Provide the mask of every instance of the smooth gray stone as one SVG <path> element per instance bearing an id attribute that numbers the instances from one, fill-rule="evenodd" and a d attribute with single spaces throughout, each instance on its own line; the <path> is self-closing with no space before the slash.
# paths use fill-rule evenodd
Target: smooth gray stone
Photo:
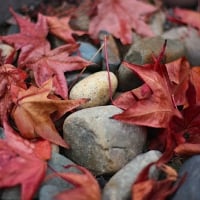
<path id="1" fill-rule="evenodd" d="M 200 190 L 199 192 L 200 186 L 200 167 L 199 169 L 200 163 L 200 155 L 195 155 L 197 156 L 193 156 L 184 163 L 180 169 L 179 173 L 179 177 L 181 177 L 185 174 L 187 174 L 186 180 L 185 181 L 180 187 L 175 194 L 171 199 L 172 200 L 199 200 L 200 198 Z"/>
<path id="2" fill-rule="evenodd" d="M 127 164 L 112 177 L 103 189 L 102 200 L 126 200 L 130 198 L 131 196 L 131 192 L 132 184 L 136 181 L 137 177 L 144 167 L 151 163 L 157 161 L 161 156 L 161 152 L 152 150 L 147 152 L 143 154 L 141 154 L 136 157 Z M 150 171 L 150 177 L 152 177 L 152 176 L 156 178 L 158 177 L 158 171 L 152 166 L 151 170 Z"/>
<path id="3" fill-rule="evenodd" d="M 51 158 L 48 162 L 48 167 L 46 175 L 46 178 L 40 188 L 39 193 L 39 200 L 44 200 L 48 199 L 49 200 L 53 200 L 55 199 L 54 196 L 62 191 L 70 189 L 74 187 L 72 184 L 67 181 L 63 179 L 58 176 L 54 176 L 50 178 L 48 178 L 49 176 L 56 172 L 66 172 L 80 173 L 80 171 L 75 168 L 65 168 L 64 166 L 70 165 L 74 165 L 74 162 L 73 162 L 64 156 L 60 154 L 55 152 L 56 153 L 53 153 Z"/>
<path id="4" fill-rule="evenodd" d="M 116 107 L 111 105 L 101 106 L 83 109 L 73 113 L 66 118 L 64 122 L 63 131 L 63 136 L 66 141 L 70 144 L 71 148 L 70 150 L 66 150 L 66 155 L 71 159 L 80 165 L 90 169 L 96 175 L 114 173 L 124 166 L 127 163 L 136 156 L 142 152 L 144 145 L 146 141 L 146 128 L 140 126 L 130 125 L 121 122 L 110 118 L 114 115 L 122 112 L 122 110 Z"/>

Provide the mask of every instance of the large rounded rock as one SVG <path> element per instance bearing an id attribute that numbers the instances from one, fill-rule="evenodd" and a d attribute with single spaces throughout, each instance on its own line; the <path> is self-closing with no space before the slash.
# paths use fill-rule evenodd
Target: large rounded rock
<path id="1" fill-rule="evenodd" d="M 165 40 L 159 36 L 156 37 L 148 38 L 136 41 L 130 48 L 124 59 L 126 61 L 133 64 L 143 65 L 144 64 L 153 62 L 152 55 L 157 56 L 159 55 L 162 49 Z M 119 90 L 123 91 L 127 91 L 139 86 L 141 83 L 140 79 L 129 69 L 122 64 L 124 63 L 122 63 L 119 68 L 118 73 L 119 86 Z M 165 53 L 165 62 L 167 63 L 177 59 L 185 55 L 185 48 L 181 41 L 177 40 L 168 39 L 166 48 Z"/>
<path id="2" fill-rule="evenodd" d="M 156 161 L 160 158 L 161 154 L 159 151 L 155 151 L 153 150 L 139 155 L 131 161 L 115 174 L 109 181 L 104 188 L 103 193 L 103 200 L 126 200 L 130 198 L 131 196 L 131 191 L 132 185 L 135 181 L 137 178 L 139 174 L 143 169 L 145 167 L 152 162 Z M 149 175 L 152 177 L 157 178 L 158 173 L 157 172 L 153 165 L 151 169 Z"/>
<path id="3" fill-rule="evenodd" d="M 98 106 L 105 105 L 109 100 L 109 89 L 108 72 L 106 71 L 101 71 L 93 74 L 83 79 L 76 84 L 74 86 L 71 90 L 69 95 L 70 99 L 78 99 L 83 98 L 90 99 L 87 103 L 81 106 L 83 108 Z M 116 77 L 114 73 L 110 72 L 110 76 L 111 86 L 112 95 L 114 94 L 117 87 L 118 82 Z"/>
<path id="4" fill-rule="evenodd" d="M 97 175 L 112 173 L 116 172 L 121 168 L 128 162 L 136 156 L 142 152 L 144 145 L 146 141 L 146 129 L 143 127 L 125 124 L 119 121 L 110 118 L 114 115 L 122 112 L 122 110 L 112 105 L 102 106 L 84 109 L 76 112 L 67 117 L 64 122 L 63 133 L 64 131 L 64 139 L 71 145 L 71 150 L 66 150 L 66 155 L 75 162 L 89 169 Z"/>

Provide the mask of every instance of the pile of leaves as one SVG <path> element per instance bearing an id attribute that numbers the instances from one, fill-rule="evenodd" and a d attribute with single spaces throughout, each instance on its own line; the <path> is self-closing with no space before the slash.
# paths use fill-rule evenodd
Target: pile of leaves
<path id="1" fill-rule="evenodd" d="M 0 36 L 0 41 L 14 47 L 13 52 L 7 56 L 0 50 L 0 124 L 4 131 L 5 138 L 0 139 L 0 188 L 21 185 L 21 200 L 32 199 L 45 177 L 47 162 L 51 157 L 51 142 L 65 148 L 69 148 L 70 144 L 63 140 L 54 123 L 67 113 L 75 111 L 80 105 L 85 103 L 88 99 L 68 100 L 68 88 L 64 72 L 84 69 L 92 63 L 74 54 L 79 46 L 73 34 L 80 36 L 85 34 L 96 42 L 99 32 L 103 30 L 108 32 L 121 41 L 123 45 L 132 43 L 132 30 L 143 36 L 154 36 L 146 21 L 147 17 L 159 8 L 141 1 L 133 0 L 112 0 L 108 1 L 98 0 L 96 1 L 85 1 L 85 4 L 90 5 L 91 12 L 87 15 L 91 18 L 88 31 L 82 31 L 72 30 L 69 24 L 72 14 L 61 16 L 49 16 L 39 13 L 37 17 L 37 22 L 32 22 L 30 18 L 26 18 L 9 9 L 20 29 L 19 33 L 4 36 Z M 140 87 L 124 93 L 113 104 L 123 109 L 123 113 L 113 116 L 114 119 L 127 123 L 156 128 L 156 132 L 149 140 L 149 149 L 157 149 L 164 153 L 156 163 L 152 163 L 143 170 L 137 180 L 133 185 L 133 199 L 164 199 L 175 191 L 179 187 L 172 184 L 178 179 L 176 171 L 166 164 L 176 156 L 184 157 L 200 153 L 200 138 L 199 134 L 200 124 L 200 95 L 199 91 L 200 83 L 200 67 L 191 67 L 185 57 L 168 64 L 164 64 L 165 43 L 159 57 L 153 57 L 154 63 L 141 66 L 123 62 L 127 67 L 134 71 L 145 83 Z M 73 184 L 76 188 L 57 194 L 56 199 L 77 199 L 97 200 L 101 199 L 100 189 L 96 180 L 88 170 L 80 166 L 72 166 L 80 169 L 80 174 L 66 173 L 55 173 L 59 176 Z M 184 12 L 193 12 L 175 8 L 175 14 L 178 18 L 174 17 L 170 19 L 180 23 L 185 23 L 200 29 L 200 25 L 185 17 Z M 166 178 L 161 180 L 153 180 L 148 178 L 148 171 L 153 164 L 166 174 Z M 50 34 L 63 40 L 66 44 L 53 49 L 47 37 Z M 136 12 L 131 12 L 133 7 Z"/>

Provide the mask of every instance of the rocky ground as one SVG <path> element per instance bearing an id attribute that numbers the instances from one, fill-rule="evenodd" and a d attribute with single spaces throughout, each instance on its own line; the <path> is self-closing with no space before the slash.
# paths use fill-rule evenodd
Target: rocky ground
<path id="1" fill-rule="evenodd" d="M 71 150 L 64 150 L 54 146 L 51 160 L 48 161 L 50 167 L 58 171 L 63 171 L 67 172 L 73 169 L 65 169 L 61 166 L 75 163 L 81 165 L 89 169 L 96 177 L 101 187 L 103 200 L 126 200 L 130 198 L 131 188 L 132 184 L 142 169 L 150 163 L 159 159 L 162 153 L 154 150 L 148 151 L 145 148 L 148 141 L 148 129 L 144 127 L 125 124 L 110 117 L 123 111 L 110 103 L 109 87 L 104 56 L 101 52 L 94 57 L 100 46 L 95 45 L 88 37 L 79 37 L 80 46 L 79 51 L 81 56 L 89 60 L 92 59 L 96 64 L 82 73 L 78 82 L 74 84 L 77 79 L 78 72 L 66 73 L 66 78 L 71 89 L 69 95 L 70 99 L 83 98 L 88 98 L 91 100 L 79 110 L 71 114 L 64 120 L 63 129 L 63 137 L 71 146 Z M 140 65 L 151 62 L 152 52 L 155 56 L 159 54 L 165 39 L 167 39 L 167 46 L 165 54 L 166 63 L 173 61 L 183 56 L 187 58 L 192 66 L 200 66 L 200 40 L 199 33 L 196 29 L 182 25 L 175 25 L 168 22 L 163 11 L 160 11 L 153 16 L 151 22 L 151 26 L 156 36 L 151 38 L 142 38 L 133 32 L 133 44 L 125 46 L 120 45 L 118 40 L 109 35 L 108 40 L 108 60 L 110 68 L 111 91 L 113 98 L 123 92 L 139 86 L 141 82 L 131 71 L 121 64 L 123 60 Z M 200 156 L 197 155 L 192 157 L 183 164 L 181 163 L 180 175 L 187 171 L 189 176 L 186 182 L 182 185 L 174 196 L 170 198 L 171 200 L 198 199 L 196 195 L 198 193 L 200 180 L 198 166 L 200 162 Z M 73 186 L 59 178 L 55 177 L 44 182 L 36 195 L 36 199 L 43 200 L 51 200 L 55 194 Z M 1 200 L 15 200 L 20 199 L 20 191 L 18 187 L 1 190 Z M 166 1 L 165 9 L 170 9 L 170 6 L 179 5 L 183 6 L 187 8 L 197 9 L 197 5 L 195 1 L 186 1 L 177 1 Z M 9 34 L 17 31 L 16 25 L 7 25 L 3 23 L 0 28 L 4 34 Z M 80 23 L 78 20 L 87 20 L 85 17 L 76 20 L 72 22 L 82 30 L 86 27 L 87 21 Z M 53 37 L 52 42 L 55 46 L 59 46 L 62 42 Z M 149 176 L 154 177 L 158 177 L 157 171 L 153 168 Z M 47 174 L 53 173 L 49 167 Z M 0 22 L 6 21 L 2 17 Z M 1 136 L 4 132 L 1 128 Z"/>

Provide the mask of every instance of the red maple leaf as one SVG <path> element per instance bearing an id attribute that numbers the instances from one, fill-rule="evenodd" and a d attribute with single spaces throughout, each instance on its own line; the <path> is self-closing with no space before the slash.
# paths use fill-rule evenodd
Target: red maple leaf
<path id="1" fill-rule="evenodd" d="M 164 164 L 151 163 L 145 167 L 139 175 L 136 181 L 133 185 L 132 188 L 132 199 L 143 200 L 156 200 L 154 199 L 164 200 L 176 191 L 181 184 L 182 184 L 185 179 L 185 176 L 181 177 L 181 180 L 179 180 L 178 184 L 174 184 L 178 177 L 178 175 L 176 171 L 171 167 Z M 155 164 L 157 168 L 158 171 L 158 169 L 163 172 L 166 176 L 166 178 L 159 180 L 152 179 L 150 178 L 149 180 L 149 173 L 150 167 Z"/>
<path id="2" fill-rule="evenodd" d="M 182 58 L 176 60 L 172 62 L 166 64 L 166 68 L 168 73 L 172 88 L 172 92 L 174 97 L 175 104 L 178 106 L 179 105 L 186 105 L 187 103 L 186 92 L 188 88 L 188 85 L 190 77 L 190 65 L 186 58 L 182 57 Z"/>
<path id="3" fill-rule="evenodd" d="M 190 71 L 190 80 L 193 86 L 195 91 L 195 96 L 193 91 L 192 94 L 189 95 L 189 98 L 194 97 L 195 99 L 196 104 L 199 104 L 200 102 L 200 94 L 199 90 L 200 86 L 200 67 L 198 66 L 196 67 L 192 67 Z"/>
<path id="4" fill-rule="evenodd" d="M 44 179 L 47 166 L 46 162 L 40 159 L 35 155 L 34 150 L 35 145 L 28 141 L 23 139 L 16 134 L 8 125 L 4 120 L 4 132 L 6 136 L 5 140 L 0 140 L 0 181 L 0 188 L 11 187 L 16 186 L 20 184 L 21 186 L 21 199 L 23 200 L 32 199 L 41 183 Z"/>
<path id="5" fill-rule="evenodd" d="M 8 113 L 11 111 L 11 105 L 13 101 L 12 102 L 11 86 L 13 85 L 26 89 L 25 78 L 26 80 L 27 76 L 25 72 L 17 68 L 10 64 L 5 64 L 1 66 L 0 67 L 0 122 L 1 124 L 4 118 L 7 118 Z"/>
<path id="6" fill-rule="evenodd" d="M 169 20 L 176 22 L 183 23 L 198 29 L 200 32 L 200 13 L 196 11 L 185 9 L 179 8 L 175 8 L 173 11 L 174 16 L 169 16 Z"/>
<path id="7" fill-rule="evenodd" d="M 132 41 L 132 29 L 139 34 L 146 36 L 152 36 L 154 35 L 149 26 L 145 23 L 144 18 L 143 20 L 144 15 L 148 15 L 156 11 L 155 7 L 149 4 L 140 1 L 134 0 L 112 0 L 108 1 L 100 0 L 97 6 L 97 14 L 91 19 L 89 27 L 89 33 L 92 37 L 97 38 L 100 31 L 106 31 L 114 35 L 115 37 L 120 39 L 123 44 L 130 44 Z"/>
<path id="8" fill-rule="evenodd" d="M 73 200 L 71 199 L 78 200 L 99 200 L 101 199 L 101 195 L 99 186 L 96 180 L 93 176 L 86 168 L 80 166 L 72 165 L 68 165 L 70 166 L 66 166 L 67 168 L 72 167 L 74 167 L 81 171 L 81 174 L 73 173 L 56 173 L 56 175 L 60 176 L 60 177 L 69 182 L 75 186 L 75 188 L 67 191 L 64 191 L 55 196 L 56 200 Z"/>
<path id="9" fill-rule="evenodd" d="M 48 27 L 49 25 L 49 32 L 52 34 L 56 36 L 67 43 L 72 43 L 76 42 L 73 36 L 73 34 L 79 35 L 80 36 L 86 33 L 84 31 L 80 31 L 72 30 L 72 29 L 69 25 L 70 18 L 69 16 L 58 18 L 59 17 L 46 16 Z"/>
<path id="10" fill-rule="evenodd" d="M 125 65 L 139 75 L 152 91 L 152 95 L 146 98 L 139 100 L 134 103 L 127 109 L 122 113 L 113 116 L 113 118 L 124 122 L 134 124 L 153 127 L 160 127 L 166 128 L 170 120 L 173 115 L 180 115 L 178 111 L 175 107 L 174 103 L 172 100 L 172 96 L 168 89 L 170 89 L 167 84 L 165 79 L 157 72 L 147 67 L 131 64 L 124 62 L 124 66 Z M 149 90 L 147 90 L 147 91 L 149 95 Z"/>
<path id="11" fill-rule="evenodd" d="M 39 14 L 37 23 L 33 23 L 29 20 L 24 18 L 10 9 L 10 11 L 14 17 L 18 24 L 20 29 L 20 33 L 5 36 L 1 36 L 0 39 L 4 42 L 14 46 L 17 50 L 21 49 L 20 55 L 18 59 L 18 63 L 20 64 L 28 54 L 30 52 L 36 48 L 37 47 L 41 46 L 44 48 L 49 48 L 50 44 L 49 43 L 46 39 L 46 37 L 48 33 L 48 28 L 47 24 L 46 19 L 43 15 Z"/>
<path id="12" fill-rule="evenodd" d="M 54 84 L 56 94 L 57 94 L 64 98 L 64 99 L 68 97 L 68 89 L 66 79 L 64 72 L 82 69 L 91 64 L 91 62 L 87 61 L 84 59 L 78 56 L 69 56 L 78 48 L 78 44 L 67 44 L 69 45 L 64 45 L 59 47 L 52 50 L 49 49 L 51 48 L 46 49 L 42 48 L 36 49 L 29 54 L 23 62 L 22 64 L 21 62 L 21 67 L 25 67 L 30 69 L 33 71 L 35 80 L 37 85 L 40 86 L 46 81 L 50 79 L 51 77 L 53 80 L 53 86 Z"/>
<path id="13" fill-rule="evenodd" d="M 20 134 L 24 137 L 30 139 L 36 138 L 40 137 L 58 145 L 68 148 L 68 146 L 58 133 L 52 120 L 51 116 L 54 115 L 54 119 L 58 119 L 65 114 L 65 113 L 74 109 L 87 100 L 82 99 L 78 100 L 62 100 L 57 98 L 51 99 L 47 97 L 52 91 L 52 81 L 47 81 L 43 86 L 39 88 L 32 86 L 28 90 L 20 89 L 17 96 L 13 97 L 13 101 L 16 102 L 11 114 L 13 118 L 18 129 Z"/>

